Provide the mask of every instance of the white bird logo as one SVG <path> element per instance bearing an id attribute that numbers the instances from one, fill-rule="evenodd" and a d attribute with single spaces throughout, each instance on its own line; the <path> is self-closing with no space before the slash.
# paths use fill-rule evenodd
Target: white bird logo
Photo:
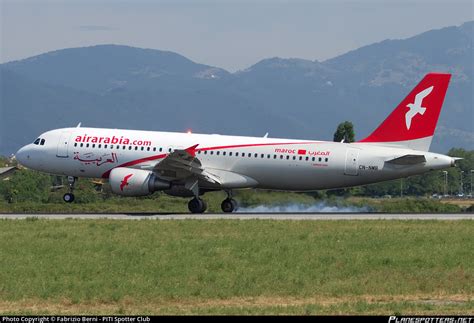
<path id="1" fill-rule="evenodd" d="M 434 87 L 435 86 L 432 86 L 418 93 L 415 97 L 415 99 L 414 103 L 410 103 L 406 105 L 411 109 L 406 113 L 405 117 L 406 125 L 407 129 L 410 129 L 412 119 L 415 115 L 419 114 L 423 115 L 425 113 L 426 109 L 426 108 L 421 106 L 422 104 L 423 99 L 431 93 Z"/>

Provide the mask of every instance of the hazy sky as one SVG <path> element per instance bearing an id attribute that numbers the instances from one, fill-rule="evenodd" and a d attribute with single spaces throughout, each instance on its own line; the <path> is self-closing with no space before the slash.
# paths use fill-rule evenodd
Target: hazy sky
<path id="1" fill-rule="evenodd" d="M 193 1 L 95 0 L 46 1 L 42 0 L 0 0 L 0 63 L 24 58 L 57 49 L 103 44 L 118 44 L 174 51 L 196 62 L 221 67 L 231 71 L 247 68 L 262 59 L 275 56 L 323 60 L 362 46 L 387 39 L 406 38 L 431 29 L 460 24 L 474 19 L 474 0 L 434 1 L 380 0 L 352 1 L 328 0 L 306 1 L 247 0 Z"/>

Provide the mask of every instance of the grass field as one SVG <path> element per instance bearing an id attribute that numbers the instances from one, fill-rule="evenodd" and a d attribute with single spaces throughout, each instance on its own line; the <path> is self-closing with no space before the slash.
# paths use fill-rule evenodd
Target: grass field
<path id="1" fill-rule="evenodd" d="M 81 192 L 77 192 L 77 201 L 69 204 L 62 201 L 62 196 L 63 192 L 52 193 L 53 198 L 48 202 L 32 202 L 32 201 L 13 203 L 8 203 L 0 198 L 0 213 L 37 213 L 41 212 L 52 213 L 112 213 L 145 212 L 159 212 L 188 213 L 188 203 L 191 198 L 184 198 L 174 197 L 161 193 L 156 193 L 151 196 L 142 198 L 111 196 L 105 199 L 97 199 L 97 194 L 95 201 L 81 201 Z M 297 203 L 305 205 L 311 205 L 317 202 L 314 198 L 308 195 L 288 192 L 278 192 L 247 190 L 236 191 L 236 197 L 242 206 L 253 205 L 268 205 Z M 220 207 L 221 203 L 227 196 L 224 192 L 209 192 L 202 197 L 207 201 L 208 207 L 207 212 L 222 212 Z"/>
<path id="2" fill-rule="evenodd" d="M 335 221 L 205 220 L 161 221 L 151 220 L 131 221 L 97 220 L 40 220 L 31 218 L 26 220 L 0 220 L 0 313 L 7 314 L 226 314 L 472 314 L 474 310 L 474 260 L 473 251 L 474 221 Z"/>
<path id="3" fill-rule="evenodd" d="M 247 207 L 265 206 L 270 207 L 296 205 L 301 209 L 317 206 L 329 206 L 347 209 L 351 208 L 356 212 L 362 211 L 396 213 L 449 213 L 472 212 L 474 201 L 467 200 L 462 204 L 453 199 L 451 203 L 425 198 L 404 198 L 380 199 L 361 197 L 333 197 L 321 199 L 316 199 L 308 194 L 257 190 L 242 190 L 235 192 L 236 198 L 242 208 Z M 136 198 L 112 196 L 103 199 L 98 197 L 98 193 L 93 193 L 94 199 L 89 200 L 79 191 L 77 195 L 77 201 L 69 204 L 62 201 L 62 192 L 54 192 L 48 202 L 29 201 L 10 203 L 0 198 L 0 213 L 115 213 L 151 212 L 156 213 L 189 213 L 187 205 L 190 199 L 174 197 L 159 193 L 145 198 Z M 204 195 L 203 199 L 207 201 L 208 207 L 207 213 L 222 213 L 220 206 L 222 201 L 227 195 L 222 192 L 211 192 Z"/>

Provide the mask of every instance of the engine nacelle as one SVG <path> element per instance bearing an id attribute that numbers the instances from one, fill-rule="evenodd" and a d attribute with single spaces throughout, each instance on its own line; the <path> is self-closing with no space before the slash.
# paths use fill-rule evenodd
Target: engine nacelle
<path id="1" fill-rule="evenodd" d="M 151 194 L 156 191 L 170 189 L 171 186 L 169 182 L 160 179 L 151 171 L 119 167 L 113 169 L 110 173 L 109 178 L 109 182 L 114 193 L 117 194 L 127 196 L 143 196 Z"/>

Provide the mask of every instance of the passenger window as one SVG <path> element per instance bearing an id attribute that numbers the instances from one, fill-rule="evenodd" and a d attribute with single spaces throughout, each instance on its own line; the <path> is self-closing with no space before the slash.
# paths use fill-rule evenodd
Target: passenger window
<path id="1" fill-rule="evenodd" d="M 144 151 L 144 147 L 141 147 L 141 151 Z"/>
<path id="2" fill-rule="evenodd" d="M 232 152 L 229 152 L 229 156 L 232 156 Z"/>
<path id="3" fill-rule="evenodd" d="M 122 149 L 125 150 L 126 148 L 125 144 L 123 147 L 122 145 Z"/>
<path id="4" fill-rule="evenodd" d="M 318 161 L 321 162 L 322 160 L 321 156 L 320 158 L 319 156 Z"/>
<path id="5" fill-rule="evenodd" d="M 147 147 L 147 151 L 150 151 L 150 147 Z"/>
<path id="6" fill-rule="evenodd" d="M 210 151 L 210 153 L 212 156 L 214 152 L 212 151 Z"/>
<path id="7" fill-rule="evenodd" d="M 170 153 L 172 149 L 170 148 L 168 150 Z M 143 149 L 142 148 L 142 150 L 143 150 Z"/>
<path id="8" fill-rule="evenodd" d="M 162 152 L 162 148 L 160 146 L 159 151 Z"/>
<path id="9" fill-rule="evenodd" d="M 74 143 L 74 147 L 77 147 L 77 143 Z"/>
<path id="10" fill-rule="evenodd" d="M 251 157 L 251 153 L 248 153 L 248 157 L 250 158 Z"/>
<path id="11" fill-rule="evenodd" d="M 98 146 L 99 150 L 101 148 L 101 144 L 99 144 Z"/>
<path id="12" fill-rule="evenodd" d="M 269 153 L 267 156 L 268 159 L 271 157 Z"/>
<path id="13" fill-rule="evenodd" d="M 293 156 L 293 160 L 296 160 L 296 156 Z"/>
<path id="14" fill-rule="evenodd" d="M 299 156 L 299 160 L 301 161 L 302 160 L 302 156 Z"/>
<path id="15" fill-rule="evenodd" d="M 156 147 L 155 148 L 154 146 L 153 151 L 156 152 Z"/>
<path id="16" fill-rule="evenodd" d="M 278 158 L 277 157 L 277 155 L 274 155 L 274 159 Z"/>
<path id="17" fill-rule="evenodd" d="M 132 146 L 129 146 L 128 149 L 131 150 L 132 150 Z"/>
<path id="18" fill-rule="evenodd" d="M 37 138 L 34 142 L 35 145 L 38 145 L 40 142 L 40 138 Z"/>
<path id="19" fill-rule="evenodd" d="M 261 158 L 264 158 L 264 154 L 261 154 Z"/>
<path id="20" fill-rule="evenodd" d="M 138 146 L 135 146 L 135 150 L 138 150 Z"/>
<path id="21" fill-rule="evenodd" d="M 216 155 L 220 155 L 220 152 L 218 151 L 217 150 Z"/>
<path id="22" fill-rule="evenodd" d="M 196 152 L 199 154 L 201 154 L 201 151 L 199 150 Z"/>
<path id="23" fill-rule="evenodd" d="M 257 152 L 256 154 L 255 152 L 254 157 L 257 158 L 258 156 Z"/>
<path id="24" fill-rule="evenodd" d="M 112 145 L 110 145 L 110 149 L 113 149 L 115 147 Z"/>
<path id="25" fill-rule="evenodd" d="M 238 151 L 237 153 L 236 151 L 235 156 L 238 157 L 239 155 Z"/>
<path id="26" fill-rule="evenodd" d="M 86 145 L 87 149 L 89 147 L 89 143 L 87 143 Z"/>
<path id="27" fill-rule="evenodd" d="M 92 144 L 92 148 L 95 148 L 95 144 Z"/>
<path id="28" fill-rule="evenodd" d="M 325 158 L 325 162 L 328 162 L 328 158 Z"/>
<path id="29" fill-rule="evenodd" d="M 223 155 L 224 156 L 226 156 L 226 152 L 224 150 Z"/>
<path id="30" fill-rule="evenodd" d="M 309 157 L 305 157 L 305 160 L 308 161 L 309 159 Z"/>
<path id="31" fill-rule="evenodd" d="M 287 155 L 286 158 L 288 161 L 290 156 L 288 155 Z"/>
<path id="32" fill-rule="evenodd" d="M 280 159 L 283 159 L 283 155 L 280 155 Z"/>
<path id="33" fill-rule="evenodd" d="M 108 145 L 106 144 L 105 143 L 104 148 L 107 148 Z"/>
<path id="34" fill-rule="evenodd" d="M 315 161 L 315 157 L 312 157 L 312 161 Z"/>

